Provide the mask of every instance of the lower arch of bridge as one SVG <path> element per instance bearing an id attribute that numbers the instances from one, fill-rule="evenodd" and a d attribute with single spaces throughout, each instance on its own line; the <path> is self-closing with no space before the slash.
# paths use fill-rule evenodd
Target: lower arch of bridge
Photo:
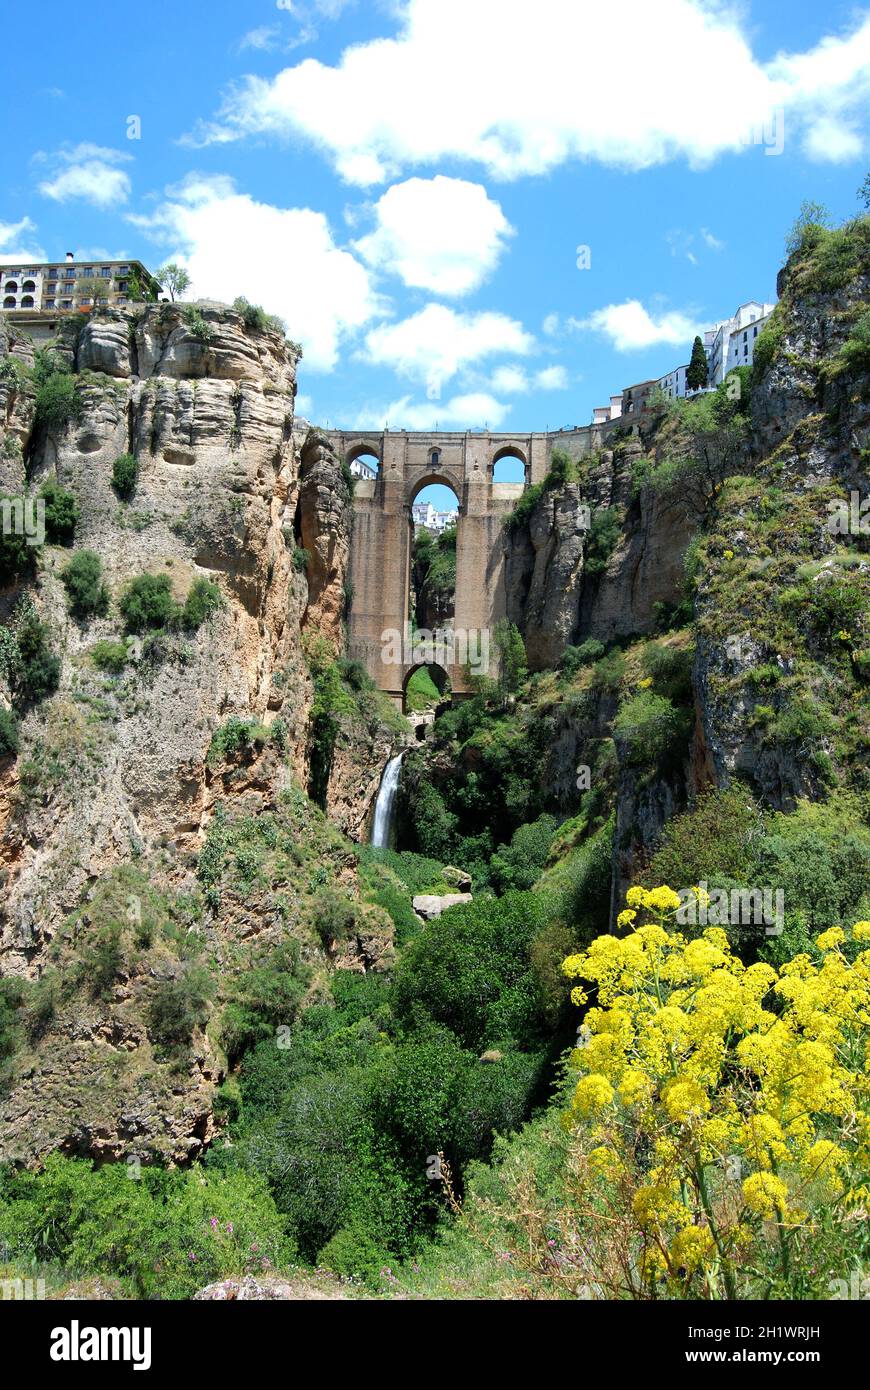
<path id="1" fill-rule="evenodd" d="M 441 665 L 435 662 L 418 661 L 408 669 L 402 684 L 403 704 L 403 710 L 407 713 L 408 705 L 408 687 L 413 677 L 420 671 L 426 671 L 430 678 L 442 701 L 448 701 L 451 696 L 451 683 L 447 670 Z"/>

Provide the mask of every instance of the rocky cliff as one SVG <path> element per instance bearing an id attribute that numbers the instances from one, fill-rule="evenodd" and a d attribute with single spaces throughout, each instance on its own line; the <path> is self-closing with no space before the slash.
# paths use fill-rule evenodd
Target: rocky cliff
<path id="1" fill-rule="evenodd" d="M 310 900 L 326 873 L 351 900 L 357 895 L 353 849 L 302 806 L 312 773 L 311 712 L 317 678 L 305 644 L 340 658 L 351 513 L 348 480 L 326 441 L 294 418 L 296 351 L 280 331 L 220 305 L 155 305 L 63 325 L 56 341 L 39 345 L 0 325 L 0 493 L 73 499 L 75 532 L 28 552 L 24 573 L 5 573 L 0 605 L 9 644 L 24 611 L 35 614 L 47 660 L 59 662 L 55 688 L 39 700 L 21 694 L 5 662 L 0 705 L 18 708 L 17 747 L 0 760 L 0 976 L 26 990 L 17 1013 L 26 1034 L 6 1068 L 0 1095 L 0 1124 L 5 1152 L 29 1157 L 51 1147 L 106 1154 L 153 1150 L 178 1160 L 198 1151 L 215 1132 L 214 1095 L 227 1063 L 207 1021 L 262 945 L 295 937 L 314 988 L 324 943 L 311 928 Z M 373 703 L 361 715 L 352 705 L 338 716 L 327 799 L 338 823 L 352 835 L 362 828 L 396 729 Z M 215 587 L 207 621 L 132 627 L 118 609 L 131 580 L 165 575 L 178 613 L 199 580 Z M 185 1051 L 163 1044 L 148 1021 L 156 985 L 188 980 L 194 960 L 211 974 Z M 98 556 L 107 599 L 85 618 L 72 611 L 64 576 L 72 556 L 84 551 Z M 388 924 L 361 911 L 358 935 L 340 948 L 354 969 L 378 963 L 388 942 Z M 86 977 L 106 948 L 123 958 L 117 983 L 102 994 Z M 322 837 L 320 874 L 290 849 L 302 821 L 312 844 Z M 115 463 L 133 459 L 136 485 L 119 490 Z M 216 877 L 202 871 L 206 846 L 220 862 Z M 269 821 L 275 844 L 253 833 Z"/>

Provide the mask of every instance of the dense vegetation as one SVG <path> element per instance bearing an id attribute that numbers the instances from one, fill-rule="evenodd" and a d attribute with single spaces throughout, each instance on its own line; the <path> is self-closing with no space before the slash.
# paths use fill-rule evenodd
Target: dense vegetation
<path id="1" fill-rule="evenodd" d="M 521 631 L 506 621 L 494 631 L 498 678 L 478 678 L 472 697 L 440 712 L 425 743 L 404 754 L 396 851 L 352 845 L 325 818 L 336 755 L 351 746 L 408 734 L 362 667 L 312 631 L 304 639 L 311 689 L 306 790 L 290 774 L 284 725 L 231 716 L 210 735 L 209 785 L 234 787 L 261 756 L 282 767 L 278 804 L 250 813 L 220 799 L 181 893 L 158 891 L 144 863 L 115 869 L 63 925 L 42 978 L 0 980 L 0 1088 L 24 1067 L 52 1024 L 110 998 L 119 981 L 140 993 L 154 1065 L 180 1085 L 204 1037 L 226 1065 L 218 1102 L 222 1133 L 192 1169 L 90 1163 L 54 1154 L 39 1172 L 0 1173 L 0 1240 L 14 1269 L 41 1268 L 57 1283 L 99 1274 L 125 1295 L 184 1297 L 217 1276 L 316 1265 L 371 1291 L 441 1297 L 592 1298 L 819 1298 L 870 1261 L 866 1068 L 870 1006 L 870 784 L 867 771 L 868 583 L 866 534 L 833 535 L 825 520 L 843 485 L 804 462 L 827 440 L 867 401 L 867 304 L 846 306 L 835 352 L 805 361 L 792 317 L 804 289 L 838 295 L 868 269 L 868 218 L 834 230 L 808 209 L 790 238 L 787 288 L 749 368 L 693 401 L 654 400 L 633 449 L 623 500 L 595 510 L 584 548 L 584 583 L 597 592 L 619 541 L 642 505 L 679 509 L 690 528 L 682 590 L 659 609 L 655 629 L 610 642 L 582 630 L 552 670 L 529 672 Z M 88 658 L 108 679 L 121 679 L 137 644 L 197 630 L 221 605 L 217 586 L 197 578 L 181 599 L 165 572 L 130 580 L 116 602 L 128 635 L 98 640 Z M 56 687 L 61 669 L 48 623 L 25 597 L 0 633 L 0 660 L 14 708 L 0 711 L 0 758 L 16 755 L 31 707 Z M 758 452 L 757 394 L 770 372 L 801 372 L 809 412 L 773 453 Z M 445 610 L 455 582 L 455 536 L 416 538 L 417 595 L 428 613 Z M 72 615 L 80 624 L 112 612 L 98 557 L 81 549 L 58 570 Z M 556 453 L 549 477 L 525 493 L 506 523 L 515 536 L 544 498 L 586 496 L 591 467 Z M 77 399 L 60 367 L 42 364 L 42 426 L 60 429 Z M 474 899 L 425 923 L 412 908 L 415 895 L 453 892 L 458 872 L 471 874 Z M 77 509 L 56 490 L 48 492 L 55 545 L 73 539 Z M 411 703 L 436 704 L 439 690 L 423 667 L 411 687 Z M 1 561 L 15 577 L 37 561 L 9 545 Z M 246 327 L 263 328 L 262 310 L 236 303 Z M 769 892 L 769 916 L 746 915 L 745 904 Z M 39 785 L 33 756 L 21 782 Z M 188 328 L 209 338 L 193 311 Z"/>

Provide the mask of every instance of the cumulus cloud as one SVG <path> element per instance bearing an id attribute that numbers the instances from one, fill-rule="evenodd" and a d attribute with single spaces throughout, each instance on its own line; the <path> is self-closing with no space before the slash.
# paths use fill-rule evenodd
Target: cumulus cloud
<path id="1" fill-rule="evenodd" d="M 524 394 L 532 390 L 559 390 L 567 388 L 568 380 L 566 369 L 561 365 L 552 365 L 529 375 L 522 367 L 512 365 L 499 366 L 493 373 L 490 384 L 493 390 L 502 394 Z"/>
<path id="2" fill-rule="evenodd" d="M 637 299 L 620 304 L 613 304 L 600 308 L 582 320 L 572 319 L 569 324 L 576 329 L 597 331 L 604 335 L 616 350 L 622 352 L 642 349 L 661 344 L 675 345 L 689 343 L 700 330 L 698 324 L 686 314 L 678 311 L 665 311 L 654 316 Z"/>
<path id="3" fill-rule="evenodd" d="M 0 222 L 0 264 L 6 264 L 24 260 L 44 260 L 45 254 L 43 248 L 31 237 L 36 230 L 36 224 L 26 215 L 17 222 L 9 223 Z"/>
<path id="4" fill-rule="evenodd" d="M 416 402 L 409 395 L 384 406 L 367 406 L 357 415 L 353 428 L 381 430 L 387 424 L 391 429 L 430 430 L 436 427 L 461 429 L 480 428 L 498 428 L 504 421 L 510 410 L 510 405 L 499 401 L 485 391 L 455 396 L 445 402 Z"/>
<path id="5" fill-rule="evenodd" d="M 131 190 L 131 182 L 127 173 L 117 166 L 131 160 L 130 155 L 117 150 L 88 143 L 82 143 L 72 147 L 64 148 L 51 155 L 42 154 L 37 157 L 40 162 L 47 162 L 51 167 L 52 173 L 39 184 L 39 192 L 58 203 L 78 198 L 104 209 L 128 202 Z"/>
<path id="6" fill-rule="evenodd" d="M 329 371 L 336 363 L 341 340 L 382 312 L 368 269 L 349 252 L 337 246 L 325 215 L 307 208 L 284 208 L 262 203 L 239 191 L 229 177 L 192 175 L 176 188 L 167 190 L 167 200 L 148 216 L 131 216 L 129 220 L 155 237 L 190 271 L 194 295 L 229 301 L 242 294 L 283 318 L 290 336 L 304 344 L 306 367 Z"/>
<path id="7" fill-rule="evenodd" d="M 429 304 L 419 312 L 401 321 L 374 328 L 366 337 L 364 356 L 372 364 L 391 367 L 401 375 L 424 382 L 430 399 L 438 399 L 444 383 L 462 369 L 495 354 L 528 355 L 534 348 L 534 341 L 519 322 L 497 312 L 461 313 L 440 304 Z"/>
<path id="8" fill-rule="evenodd" d="M 407 286 L 450 296 L 461 296 L 477 288 L 496 265 L 511 228 L 498 203 L 489 197 L 483 185 L 440 175 L 432 179 L 412 178 L 389 188 L 374 206 L 375 229 L 355 243 L 357 252 L 373 267 L 397 274 Z"/>
<path id="9" fill-rule="evenodd" d="M 408 168 L 454 158 L 475 161 L 499 179 L 545 173 L 572 159 L 592 159 L 623 168 L 645 168 L 680 156 L 698 165 L 751 144 L 753 131 L 784 111 L 787 134 L 807 132 L 807 149 L 817 157 L 841 157 L 858 137 L 851 128 L 866 110 L 870 93 L 870 17 L 859 18 L 842 34 L 828 36 L 804 52 L 780 55 L 765 64 L 753 54 L 746 18 L 736 6 L 698 4 L 696 0 L 611 0 L 607 6 L 538 0 L 532 14 L 525 0 L 501 0 L 494 19 L 492 0 L 409 0 L 399 11 L 398 35 L 350 45 L 333 66 L 310 58 L 269 78 L 248 75 L 231 88 L 214 120 L 199 127 L 193 139 L 205 143 L 253 135 L 306 136 L 328 156 L 345 180 L 363 185 L 393 178 Z M 612 52 L 617 40 L 619 81 L 614 88 L 612 63 L 587 62 L 578 81 L 577 56 Z M 710 100 L 712 91 L 740 94 L 737 100 Z M 282 6 L 298 13 L 297 3 Z"/>
<path id="10" fill-rule="evenodd" d="M 248 31 L 241 39 L 238 46 L 240 50 L 251 49 L 259 51 L 269 51 L 275 47 L 280 38 L 280 28 L 276 25 L 262 25 Z"/>

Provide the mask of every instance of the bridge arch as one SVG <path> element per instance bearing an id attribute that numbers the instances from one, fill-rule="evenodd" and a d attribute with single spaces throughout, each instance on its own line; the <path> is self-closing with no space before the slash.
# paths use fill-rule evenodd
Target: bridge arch
<path id="1" fill-rule="evenodd" d="M 462 480 L 450 470 L 442 468 L 438 470 L 424 473 L 413 479 L 407 484 L 405 502 L 406 507 L 409 511 L 419 494 L 426 488 L 433 485 L 443 485 L 452 491 L 456 497 L 460 516 L 462 512 Z"/>
<path id="2" fill-rule="evenodd" d="M 527 452 L 520 444 L 511 442 L 502 445 L 494 451 L 487 467 L 487 478 L 490 483 L 494 483 L 496 468 L 500 461 L 511 459 L 515 459 L 522 465 L 524 485 L 528 486 L 531 480 L 530 471 L 530 463 Z"/>
<path id="3" fill-rule="evenodd" d="M 380 467 L 382 463 L 382 451 L 379 437 L 365 439 L 358 438 L 348 444 L 344 452 L 345 461 L 349 465 L 361 457 L 371 455 L 377 459 Z"/>

